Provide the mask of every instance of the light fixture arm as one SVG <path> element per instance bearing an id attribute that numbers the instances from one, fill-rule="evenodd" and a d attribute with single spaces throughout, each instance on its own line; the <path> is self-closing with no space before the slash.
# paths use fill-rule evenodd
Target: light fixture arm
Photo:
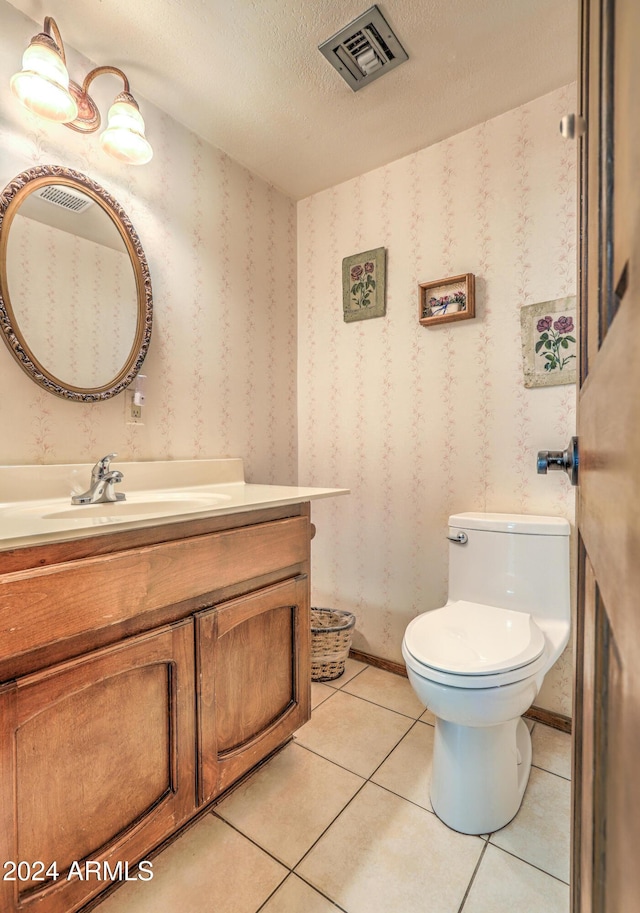
<path id="1" fill-rule="evenodd" d="M 88 89 L 92 81 L 98 76 L 106 73 L 118 76 L 121 78 L 124 84 L 124 92 L 130 96 L 130 85 L 126 74 L 120 69 L 116 67 L 108 65 L 103 65 L 95 68 L 88 73 L 83 82 L 82 89 L 83 93 L 88 93 Z M 44 22 L 44 31 L 41 35 L 48 40 L 45 43 L 53 42 L 63 61 L 66 67 L 66 56 L 63 42 L 60 31 L 53 17 L 46 16 Z"/>
<path id="2" fill-rule="evenodd" d="M 44 34 L 51 39 L 51 33 L 53 32 L 53 40 L 65 66 L 66 66 L 66 57 L 63 43 L 59 29 L 53 17 L 46 16 L 44 22 Z"/>
<path id="3" fill-rule="evenodd" d="M 90 85 L 95 78 L 103 74 L 110 74 L 118 76 L 121 78 L 124 84 L 124 92 L 128 95 L 130 95 L 130 87 L 128 79 L 123 71 L 116 67 L 108 65 L 102 65 L 104 66 L 99 66 L 90 71 L 85 78 L 82 87 L 82 91 L 88 94 L 88 90 Z"/>

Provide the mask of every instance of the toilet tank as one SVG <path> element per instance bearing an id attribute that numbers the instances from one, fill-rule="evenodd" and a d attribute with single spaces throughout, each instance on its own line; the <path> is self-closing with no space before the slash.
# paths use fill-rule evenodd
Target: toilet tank
<path id="1" fill-rule="evenodd" d="M 449 601 L 466 600 L 527 612 L 540 618 L 570 619 L 570 589 L 569 544 L 570 524 L 564 518 L 508 514 L 469 512 L 449 517 L 449 537 L 465 532 L 467 543 L 449 542 Z"/>

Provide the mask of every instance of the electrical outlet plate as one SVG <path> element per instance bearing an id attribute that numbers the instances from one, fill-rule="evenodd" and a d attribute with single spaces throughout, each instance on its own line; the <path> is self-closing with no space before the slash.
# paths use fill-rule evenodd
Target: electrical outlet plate
<path id="1" fill-rule="evenodd" d="M 144 424 L 142 416 L 142 407 L 134 402 L 134 391 L 125 391 L 125 423 L 131 425 L 140 425 Z"/>

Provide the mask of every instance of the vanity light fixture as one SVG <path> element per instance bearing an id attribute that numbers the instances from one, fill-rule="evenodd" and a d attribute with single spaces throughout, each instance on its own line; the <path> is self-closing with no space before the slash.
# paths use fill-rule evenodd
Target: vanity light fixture
<path id="1" fill-rule="evenodd" d="M 34 36 L 22 58 L 22 70 L 11 78 L 10 85 L 14 94 L 26 108 L 47 119 L 58 122 L 81 133 L 93 133 L 99 129 L 101 120 L 98 108 L 88 92 L 90 84 L 96 77 L 106 73 L 118 76 L 123 80 L 124 90 L 118 94 L 108 112 L 106 129 L 100 136 L 101 147 L 112 157 L 129 164 L 146 164 L 152 157 L 153 151 L 145 135 L 145 126 L 137 103 L 131 94 L 128 79 L 121 69 L 111 66 L 99 66 L 88 72 L 81 87 L 69 79 L 63 42 L 55 20 L 51 16 L 44 19 L 44 31 Z"/>

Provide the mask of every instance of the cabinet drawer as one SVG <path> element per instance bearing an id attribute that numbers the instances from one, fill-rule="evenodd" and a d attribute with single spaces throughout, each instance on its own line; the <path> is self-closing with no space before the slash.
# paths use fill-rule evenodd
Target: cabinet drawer
<path id="1" fill-rule="evenodd" d="M 294 567 L 308 561 L 310 532 L 308 517 L 297 517 L 172 541 L 128 551 L 40 568 L 0 575 L 0 661 L 76 635 L 108 627 L 163 607 L 218 590 L 280 569 Z"/>

